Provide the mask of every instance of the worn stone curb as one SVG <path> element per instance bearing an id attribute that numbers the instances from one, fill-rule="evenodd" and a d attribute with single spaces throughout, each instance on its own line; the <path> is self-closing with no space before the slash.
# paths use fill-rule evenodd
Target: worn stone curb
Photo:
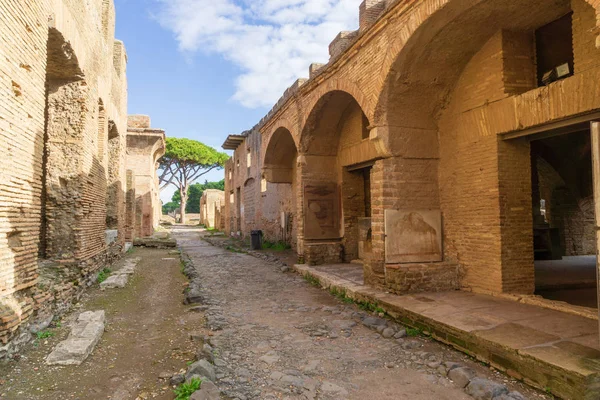
<path id="1" fill-rule="evenodd" d="M 443 323 L 404 308 L 394 303 L 396 295 L 385 293 L 375 289 L 340 279 L 319 271 L 308 265 L 296 264 L 291 268 L 303 277 L 311 276 L 317 279 L 324 290 L 336 290 L 345 293 L 346 297 L 358 302 L 368 302 L 376 304 L 384 310 L 391 318 L 403 324 L 420 330 L 433 339 L 451 347 L 515 379 L 524 383 L 533 388 L 544 391 L 551 390 L 558 395 L 563 387 L 558 379 L 550 380 L 545 386 L 518 371 L 528 371 L 532 376 L 555 377 L 559 376 L 573 380 L 572 388 L 579 388 L 587 378 L 572 371 L 565 375 L 567 371 L 531 357 L 519 354 L 517 350 L 478 337 L 472 333 L 461 331 Z"/>

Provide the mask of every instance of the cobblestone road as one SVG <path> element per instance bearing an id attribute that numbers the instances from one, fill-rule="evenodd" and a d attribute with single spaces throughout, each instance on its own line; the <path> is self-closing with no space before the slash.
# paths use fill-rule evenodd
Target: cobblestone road
<path id="1" fill-rule="evenodd" d="M 542 396 L 442 345 L 425 338 L 383 338 L 392 335 L 401 336 L 403 328 L 362 311 L 353 304 L 346 304 L 323 290 L 312 286 L 295 273 L 282 273 L 278 265 L 243 254 L 212 246 L 199 239 L 203 233 L 191 228 L 175 228 L 174 235 L 183 251 L 189 256 L 197 273 L 198 293 L 206 307 L 207 329 L 199 333 L 210 335 L 217 355 L 215 361 L 219 388 L 230 398 L 236 399 L 441 399 L 456 400 L 473 398 L 446 377 L 449 362 L 458 362 L 473 369 L 478 375 L 508 386 L 510 390 L 519 390 L 529 398 Z"/>

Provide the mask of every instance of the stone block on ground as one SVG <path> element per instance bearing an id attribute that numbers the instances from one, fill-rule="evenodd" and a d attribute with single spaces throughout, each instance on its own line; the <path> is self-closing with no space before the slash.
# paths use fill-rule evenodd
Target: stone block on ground
<path id="1" fill-rule="evenodd" d="M 135 269 L 141 259 L 138 257 L 134 258 L 125 260 L 124 264 L 123 265 L 119 270 L 114 273 L 123 275 L 121 274 L 131 275 L 135 273 Z"/>
<path id="2" fill-rule="evenodd" d="M 478 378 L 473 378 L 470 382 L 466 389 L 466 393 L 473 397 L 476 400 L 491 400 L 506 394 L 508 394 L 508 389 L 503 385 L 486 379 Z"/>
<path id="3" fill-rule="evenodd" d="M 192 376 L 197 375 L 203 377 L 205 377 L 211 381 L 216 380 L 216 376 L 215 371 L 213 365 L 206 360 L 202 359 L 190 365 L 187 372 L 186 376 L 186 380 L 189 380 Z"/>
<path id="4" fill-rule="evenodd" d="M 47 365 L 80 365 L 90 354 L 100 339 L 104 331 L 105 315 L 104 311 L 83 312 L 78 318 L 70 334 L 66 340 L 59 343 L 46 359 Z"/>
<path id="5" fill-rule="evenodd" d="M 199 390 L 195 392 L 191 395 L 190 400 L 220 400 L 220 392 L 216 385 L 212 382 L 208 381 L 203 381 Z"/>
<path id="6" fill-rule="evenodd" d="M 521 393 L 514 391 L 507 394 L 504 394 L 500 396 L 494 398 L 493 400 L 527 400 Z"/>
<path id="7" fill-rule="evenodd" d="M 155 238 L 145 238 L 141 239 L 134 239 L 134 246 L 143 247 L 157 248 L 162 249 L 173 248 L 177 247 L 177 242 L 173 239 L 163 238 L 165 239 Z"/>
<path id="8" fill-rule="evenodd" d="M 456 386 L 461 388 L 465 388 L 469 383 L 476 375 L 475 371 L 470 368 L 466 367 L 462 367 L 458 368 L 451 369 L 448 373 L 448 378 L 452 380 Z"/>
<path id="9" fill-rule="evenodd" d="M 112 275 L 108 277 L 105 281 L 100 284 L 101 289 L 120 288 L 124 288 L 127 284 L 128 280 L 128 276 L 125 274 L 119 274 L 117 275 Z"/>
<path id="10" fill-rule="evenodd" d="M 179 385 L 185 382 L 185 376 L 182 374 L 176 374 L 171 377 L 169 383 L 171 384 L 169 385 L 175 386 Z"/>

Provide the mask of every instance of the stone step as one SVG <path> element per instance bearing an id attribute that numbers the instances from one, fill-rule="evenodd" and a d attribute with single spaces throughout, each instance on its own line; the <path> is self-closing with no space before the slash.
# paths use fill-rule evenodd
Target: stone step
<path id="1" fill-rule="evenodd" d="M 341 275 L 349 267 L 345 264 L 340 266 L 330 265 L 324 268 L 295 264 L 294 269 L 303 276 L 309 274 L 318 279 L 321 286 L 326 289 L 334 288 L 345 293 L 351 299 L 370 302 L 379 306 L 398 322 L 416 328 L 432 337 L 500 370 L 517 379 L 539 389 L 549 391 L 556 396 L 567 399 L 600 399 L 600 353 L 597 320 L 497 297 L 458 291 L 396 295 L 348 280 Z"/>
<path id="2" fill-rule="evenodd" d="M 100 339 L 104 331 L 105 321 L 105 312 L 101 310 L 99 311 L 90 311 L 80 314 L 67 339 L 59 343 L 46 359 L 47 365 L 80 365 L 89 356 Z"/>

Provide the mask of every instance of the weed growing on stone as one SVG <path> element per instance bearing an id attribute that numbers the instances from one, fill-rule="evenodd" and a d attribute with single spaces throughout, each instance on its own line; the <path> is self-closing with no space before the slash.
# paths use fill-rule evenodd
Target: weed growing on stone
<path id="1" fill-rule="evenodd" d="M 335 287 L 331 287 L 329 291 L 334 296 L 343 302 L 347 304 L 355 303 L 354 302 L 354 300 L 348 297 L 345 289 L 339 289 Z"/>
<path id="2" fill-rule="evenodd" d="M 370 301 L 356 301 L 357 306 L 364 311 L 371 312 L 373 313 L 387 315 L 386 311 L 377 304 L 369 302 Z"/>
<path id="3" fill-rule="evenodd" d="M 132 246 L 132 247 L 127 250 L 127 254 L 131 254 L 134 253 L 135 249 L 136 248 Z"/>
<path id="4" fill-rule="evenodd" d="M 412 337 L 416 337 L 423 336 L 424 334 L 422 330 L 418 328 L 408 328 L 407 326 L 406 330 L 407 336 Z"/>
<path id="5" fill-rule="evenodd" d="M 189 399 L 193 393 L 200 389 L 201 385 L 201 380 L 197 378 L 193 378 L 188 382 L 182 384 L 175 389 L 174 392 L 176 396 L 175 400 L 189 400 Z"/>
<path id="6" fill-rule="evenodd" d="M 234 247 L 230 245 L 229 245 L 224 248 L 227 250 L 236 253 L 246 253 L 245 251 Z"/>
<path id="7" fill-rule="evenodd" d="M 111 269 L 107 268 L 105 268 L 98 274 L 97 281 L 98 283 L 102 283 L 103 282 L 107 279 L 111 272 Z"/>
<path id="8" fill-rule="evenodd" d="M 305 274 L 304 277 L 305 280 L 311 285 L 315 287 L 320 288 L 321 286 L 320 280 L 316 277 L 311 274 Z"/>
<path id="9" fill-rule="evenodd" d="M 266 250 L 279 251 L 283 251 L 291 248 L 292 247 L 288 244 L 284 242 L 280 241 L 276 242 L 264 241 L 262 245 L 262 249 Z"/>

